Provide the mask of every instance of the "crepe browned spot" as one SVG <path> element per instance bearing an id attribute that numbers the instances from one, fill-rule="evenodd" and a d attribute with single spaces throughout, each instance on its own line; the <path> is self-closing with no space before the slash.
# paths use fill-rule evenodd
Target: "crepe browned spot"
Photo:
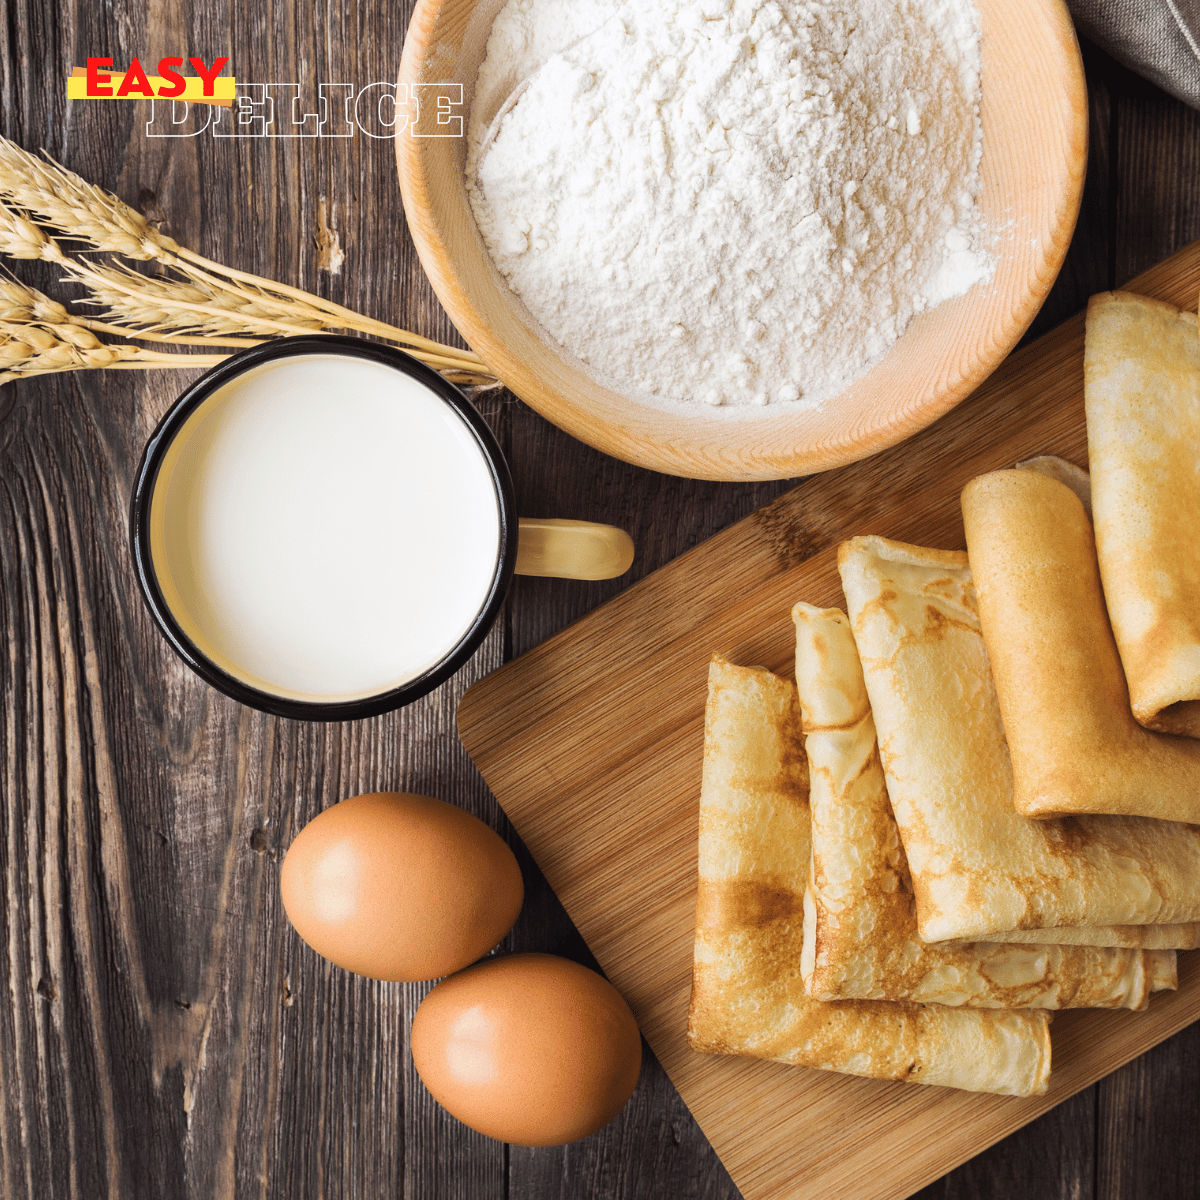
<path id="1" fill-rule="evenodd" d="M 1108 610 L 1128 683 L 1133 712 L 1142 725 L 1165 732 L 1200 737 L 1200 439 L 1200 352 L 1196 316 L 1154 299 L 1124 293 L 1106 293 L 1093 297 L 1088 306 L 1084 360 L 1085 402 L 1097 550 Z"/>
<path id="2" fill-rule="evenodd" d="M 699 827 L 699 875 L 693 981 L 688 1030 L 689 1043 L 696 1050 L 757 1057 L 871 1077 L 1024 1095 L 1044 1092 L 1049 1069 L 1048 1013 L 1040 1010 L 1004 1011 L 853 1001 L 825 1004 L 808 999 L 801 984 L 802 902 L 810 858 L 807 780 L 794 685 L 762 669 L 736 667 L 716 657 L 710 667 Z"/>
<path id="3" fill-rule="evenodd" d="M 1077 497 L 1060 482 L 1025 471 L 999 471 L 973 479 L 962 492 L 962 503 L 972 577 L 1013 766 L 1015 806 L 1020 813 L 1040 817 L 1086 813 L 1140 815 L 1171 821 L 1200 822 L 1200 741 L 1148 731 L 1134 719 L 1122 665 L 1105 610 L 1090 523 Z"/>
<path id="4" fill-rule="evenodd" d="M 901 1000 L 992 1008 L 1146 1007 L 1154 982 L 1174 988 L 1175 952 L 1059 945 L 1038 946 L 994 943 L 926 944 L 919 937 L 910 873 L 888 797 L 859 656 L 847 617 L 840 611 L 798 603 L 792 613 L 796 629 L 796 676 L 810 775 L 812 866 L 806 898 L 802 974 L 807 994 L 816 1000 L 863 999 Z"/>
<path id="5" fill-rule="evenodd" d="M 1190 922 L 1200 919 L 1200 828 L 1142 818 L 1085 816 L 1036 822 L 1014 808 L 1012 770 L 965 553 L 925 549 L 872 537 L 853 539 L 839 549 L 839 565 L 877 731 L 888 790 L 913 879 L 920 935 L 924 941 L 984 940 L 1011 929 Z"/>

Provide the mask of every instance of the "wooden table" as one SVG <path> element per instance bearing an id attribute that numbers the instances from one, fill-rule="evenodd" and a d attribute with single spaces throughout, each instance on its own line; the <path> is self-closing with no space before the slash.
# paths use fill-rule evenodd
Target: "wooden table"
<path id="1" fill-rule="evenodd" d="M 6 884 L 0 918 L 5 1002 L 0 1007 L 0 1194 L 33 1198 L 389 1197 L 533 1200 L 737 1196 L 731 1182 L 658 1065 L 649 1056 L 634 1098 L 613 1125 L 563 1149 L 508 1148 L 467 1131 L 435 1106 L 414 1075 L 405 1046 L 410 1019 L 427 986 L 372 983 L 329 966 L 298 941 L 279 907 L 278 863 L 296 831 L 322 808 L 359 791 L 406 788 L 455 801 L 513 835 L 455 736 L 454 707 L 467 685 L 791 485 L 719 485 L 658 476 L 607 458 L 561 434 L 506 393 L 480 401 L 512 464 L 521 512 L 610 521 L 632 531 L 639 555 L 627 581 L 586 585 L 521 578 L 485 647 L 456 678 L 421 703 L 376 720 L 326 727 L 265 718 L 206 688 L 174 659 L 137 599 L 126 543 L 126 504 L 135 466 L 148 433 L 190 375 L 175 372 L 66 374 L 0 388 L 0 859 Z M 146 103 L 65 102 L 65 74 L 88 57 L 229 56 L 239 80 L 302 83 L 301 112 L 316 111 L 317 84 L 325 83 L 338 122 L 344 97 L 393 77 L 411 5 L 161 3 L 12 0 L 1 9 L 0 129 L 23 146 L 39 147 L 137 205 L 185 245 L 230 264 L 299 285 L 434 338 L 455 340 L 406 237 L 390 142 L 365 136 L 302 138 L 148 138 Z M 1192 1027 L 919 1193 L 922 1198 L 1190 1198 L 1200 1194 L 1200 1025 Z M 1092 159 L 1079 228 L 1062 274 L 1033 330 L 1040 333 L 1080 308 L 1091 292 L 1114 286 L 1200 235 L 1200 116 L 1085 46 L 1092 114 Z M 525 908 L 505 947 L 589 956 L 529 857 L 517 844 L 529 888 Z M 65 297 L 53 274 L 18 263 L 19 276 Z"/>

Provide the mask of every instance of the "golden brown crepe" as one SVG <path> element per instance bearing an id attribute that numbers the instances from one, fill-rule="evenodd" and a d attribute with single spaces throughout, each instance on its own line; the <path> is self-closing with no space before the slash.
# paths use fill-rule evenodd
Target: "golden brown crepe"
<path id="1" fill-rule="evenodd" d="M 1038 946 L 990 943 L 926 944 L 919 939 L 911 879 L 890 804 L 857 648 L 845 613 L 798 603 L 792 613 L 796 629 L 796 676 L 810 775 L 812 865 L 805 905 L 804 941 L 801 967 L 806 993 L 815 1000 L 867 999 L 912 1001 L 991 1008 L 1146 1007 L 1154 982 L 1174 988 L 1175 952 L 1057 945 Z"/>
<path id="2" fill-rule="evenodd" d="M 1154 299 L 1124 293 L 1106 293 L 1093 297 L 1088 306 L 1084 362 L 1086 415 L 1097 549 L 1109 615 L 1129 687 L 1133 712 L 1142 725 L 1165 732 L 1200 737 L 1200 389 L 1200 353 L 1196 316 Z"/>
<path id="3" fill-rule="evenodd" d="M 1193 923 L 1180 924 L 1071 927 L 1037 930 L 1008 930 L 988 935 L 995 941 L 1029 943 L 1133 948 L 1186 950 L 1200 947 L 1200 925 Z"/>
<path id="4" fill-rule="evenodd" d="M 1042 817 L 1087 813 L 1138 815 L 1170 821 L 1200 822 L 1200 741 L 1147 731 L 1133 718 L 1125 677 L 1104 606 L 1090 523 L 1077 497 L 1064 484 L 1027 471 L 999 471 L 973 479 L 962 492 L 962 503 L 972 577 L 1013 767 L 1015 807 L 1024 815 Z"/>
<path id="5" fill-rule="evenodd" d="M 1190 922 L 1200 919 L 1200 828 L 1142 818 L 1084 817 L 1039 822 L 1018 814 L 1013 804 L 1012 770 L 965 553 L 925 549 L 873 537 L 853 539 L 839 549 L 839 564 L 877 731 L 888 790 L 912 875 L 922 940 L 985 939 L 1011 929 Z"/>
<path id="6" fill-rule="evenodd" d="M 794 685 L 762 669 L 737 667 L 715 657 L 710 669 L 699 829 L 699 870 L 694 967 L 688 1038 L 696 1050 L 764 1058 L 872 1077 L 1023 1095 L 1043 1093 L 1049 1070 L 1048 1014 L 1040 1010 L 1004 1011 L 853 1001 L 825 1004 L 807 999 L 801 984 L 802 900 L 809 864 L 807 783 Z"/>
<path id="7" fill-rule="evenodd" d="M 1015 469 L 1034 471 L 1057 480 L 1070 488 L 1080 500 L 1090 520 L 1092 516 L 1090 480 L 1090 476 L 1087 471 L 1057 456 L 1045 455 L 1015 463 Z"/>

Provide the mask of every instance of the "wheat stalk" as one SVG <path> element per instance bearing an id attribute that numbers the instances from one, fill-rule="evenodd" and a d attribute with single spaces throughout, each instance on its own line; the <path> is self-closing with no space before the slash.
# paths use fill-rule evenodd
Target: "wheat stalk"
<path id="1" fill-rule="evenodd" d="M 284 334 L 301 335 L 324 330 L 328 326 L 301 311 L 282 320 L 272 315 L 275 306 L 263 305 L 246 296 L 233 296 L 198 282 L 187 282 L 161 277 L 146 277 L 123 266 L 84 266 L 67 260 L 62 264 L 69 274 L 89 288 L 87 303 L 107 306 L 105 327 L 128 336 L 147 333 L 168 342 L 176 338 L 165 330 L 202 335 L 191 339 L 194 344 L 205 343 L 211 335 L 238 345 L 257 344 L 236 337 L 240 334 L 256 335 L 261 341 Z M 451 348 L 433 344 L 435 352 L 410 346 L 409 353 L 437 369 L 468 377 L 472 383 L 482 374 L 476 367 L 477 360 Z"/>
<path id="2" fill-rule="evenodd" d="M 6 139 L 0 138 L 0 196 L 99 250 L 112 251 L 140 261 L 155 259 L 190 273 L 216 273 L 253 288 L 275 292 L 279 296 L 326 313 L 326 328 L 352 328 L 434 351 L 438 344 L 293 287 L 227 267 L 190 251 L 153 227 L 142 214 L 115 196 L 48 158 L 45 162 Z"/>
<path id="3" fill-rule="evenodd" d="M 146 369 L 165 366 L 186 367 L 209 367 L 221 361 L 228 355 L 166 354 L 134 346 L 103 343 L 96 337 L 87 320 L 69 312 L 65 307 L 36 289 L 18 280 L 0 278 L 0 383 L 28 376 L 91 368 Z"/>
<path id="4" fill-rule="evenodd" d="M 0 383 L 34 375 L 89 368 L 106 368 L 117 366 L 146 368 L 164 366 L 209 367 L 223 360 L 225 355 L 192 355 L 166 354 L 133 346 L 104 344 L 90 331 L 68 320 L 63 322 L 2 319 L 0 323 Z"/>
<path id="5" fill-rule="evenodd" d="M 396 342 L 446 374 L 481 387 L 498 385 L 478 355 L 424 338 L 292 287 L 230 268 L 193 253 L 159 231 L 136 209 L 48 158 L 42 160 L 0 137 L 0 248 L 16 257 L 39 258 L 58 263 L 92 292 L 90 302 L 106 305 L 108 320 L 94 323 L 101 330 L 144 340 L 193 344 L 255 344 L 241 335 L 263 338 L 317 330 L 350 329 Z M 29 218 L 35 217 L 97 249 L 141 261 L 156 260 L 179 277 L 149 277 L 127 270 L 123 278 L 113 279 L 114 268 L 85 266 L 63 254 L 61 247 Z"/>
<path id="6" fill-rule="evenodd" d="M 145 261 L 163 255 L 173 255 L 178 249 L 175 243 L 152 226 L 144 216 L 115 196 L 47 158 L 43 161 L 5 138 L 0 138 L 0 195 L 17 207 L 33 214 L 71 237 L 86 241 L 98 249 L 113 251 L 128 257 Z"/>
<path id="7" fill-rule="evenodd" d="M 142 330 L 156 334 L 169 330 L 215 336 L 257 335 L 263 339 L 283 334 L 308 334 L 325 328 L 321 322 L 297 316 L 282 321 L 272 314 L 272 309 L 241 297 L 230 296 L 197 282 L 186 282 L 162 276 L 147 277 L 121 265 L 85 265 L 68 261 L 64 266 L 70 276 L 88 288 L 89 296 L 85 303 L 107 306 L 105 319 L 125 329 L 127 335 Z"/>

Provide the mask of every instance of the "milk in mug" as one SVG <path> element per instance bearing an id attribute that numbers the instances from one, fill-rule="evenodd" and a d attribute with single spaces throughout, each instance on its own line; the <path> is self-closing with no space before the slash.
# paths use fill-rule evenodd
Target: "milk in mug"
<path id="1" fill-rule="evenodd" d="M 247 685 L 281 697 L 311 702 L 343 702 L 383 693 L 421 675 L 453 651 L 484 608 L 495 581 L 501 541 L 500 501 L 492 471 L 471 429 L 451 405 L 405 373 L 365 359 L 316 353 L 268 362 L 221 386 L 188 418 L 164 456 L 150 507 L 150 551 L 164 600 L 187 637 L 220 668 Z"/>

